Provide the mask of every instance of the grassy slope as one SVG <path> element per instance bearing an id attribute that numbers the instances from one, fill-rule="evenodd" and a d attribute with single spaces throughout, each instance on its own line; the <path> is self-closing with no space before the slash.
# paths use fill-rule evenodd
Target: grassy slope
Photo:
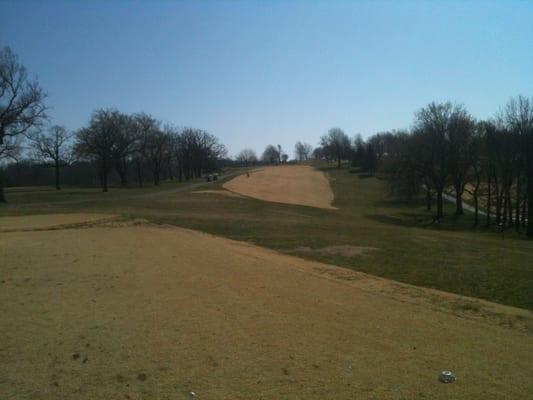
<path id="1" fill-rule="evenodd" d="M 93 190 L 66 190 L 60 194 L 53 192 L 14 192 L 10 194 L 11 204 L 0 208 L 0 215 L 18 215 L 39 213 L 88 211 L 118 213 L 132 217 L 142 217 L 154 222 L 174 224 L 261 245 L 307 258 L 331 263 L 400 281 L 494 301 L 533 310 L 533 242 L 509 233 L 504 236 L 482 230 L 475 232 L 470 228 L 472 220 L 468 215 L 457 219 L 450 217 L 438 226 L 431 223 L 431 215 L 425 212 L 420 204 L 407 205 L 388 197 L 385 183 L 380 180 L 350 173 L 345 169 L 327 169 L 336 197 L 335 204 L 340 210 L 326 210 L 264 202 L 256 200 L 187 192 L 169 193 L 177 184 L 167 183 L 160 188 L 130 189 L 116 189 L 105 195 Z M 333 245 L 350 245 L 376 248 L 355 257 L 327 256 L 311 252 L 294 252 L 299 247 L 321 248 Z M 445 209 L 450 216 L 454 210 L 451 204 Z M 213 184 L 208 189 L 212 189 L 221 184 Z"/>

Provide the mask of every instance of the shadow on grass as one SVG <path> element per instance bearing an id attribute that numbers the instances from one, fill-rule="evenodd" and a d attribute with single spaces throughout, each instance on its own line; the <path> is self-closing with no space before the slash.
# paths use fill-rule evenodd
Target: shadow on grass
<path id="1" fill-rule="evenodd" d="M 420 208 L 424 209 L 426 205 L 425 199 L 421 198 L 415 198 L 409 201 L 401 199 L 393 198 L 388 199 L 375 201 L 373 204 L 375 207 L 382 208 L 395 208 L 420 209 Z"/>
<path id="2" fill-rule="evenodd" d="M 364 216 L 371 220 L 382 223 L 391 225 L 407 227 L 435 228 L 440 228 L 431 216 L 424 216 L 419 214 L 409 213 L 400 213 L 395 215 L 373 214 L 368 214 Z"/>

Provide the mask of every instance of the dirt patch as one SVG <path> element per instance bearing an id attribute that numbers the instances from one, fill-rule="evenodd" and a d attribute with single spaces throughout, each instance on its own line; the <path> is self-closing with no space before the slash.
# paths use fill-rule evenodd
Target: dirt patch
<path id="1" fill-rule="evenodd" d="M 224 184 L 223 187 L 233 192 L 257 199 L 274 202 L 290 204 L 295 204 L 328 209 L 336 209 L 331 205 L 334 199 L 334 195 L 328 181 L 327 177 L 324 173 L 309 166 L 300 166 L 293 165 L 289 166 L 284 166 L 266 167 L 259 170 L 252 171 L 249 175 L 243 174 Z"/>
<path id="2" fill-rule="evenodd" d="M 117 215 L 101 214 L 74 213 L 72 214 L 52 214 L 32 215 L 9 217 L 0 217 L 0 232 L 38 230 L 54 228 L 60 228 L 72 225 L 77 225 L 99 223 L 116 219 Z"/>
<path id="3" fill-rule="evenodd" d="M 0 397 L 45 398 L 170 398 L 193 389 L 205 399 L 256 398 L 268 399 L 291 398 L 385 399 L 416 398 L 439 399 L 459 398 L 478 399 L 527 398 L 532 389 L 533 348 L 530 327 L 532 314 L 527 311 L 397 283 L 321 263 L 307 261 L 255 246 L 184 229 L 142 225 L 134 226 L 93 227 L 88 229 L 12 232 L 1 235 L 0 346 Z M 436 378 L 443 369 L 453 370 L 459 378 L 453 385 L 442 385 Z"/>
<path id="4" fill-rule="evenodd" d="M 341 256 L 349 258 L 361 255 L 368 252 L 378 250 L 373 247 L 367 247 L 347 245 L 333 245 L 315 249 L 306 246 L 298 247 L 288 253 L 314 253 L 326 256 Z"/>
<path id="5" fill-rule="evenodd" d="M 213 194 L 225 196 L 230 197 L 241 198 L 245 198 L 245 197 L 238 194 L 230 191 L 228 190 L 204 190 L 200 191 L 195 191 L 191 193 L 198 194 Z"/>

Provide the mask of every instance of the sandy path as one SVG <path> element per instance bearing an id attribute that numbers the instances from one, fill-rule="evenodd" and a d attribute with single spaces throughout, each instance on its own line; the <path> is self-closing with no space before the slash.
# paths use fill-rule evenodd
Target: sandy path
<path id="1" fill-rule="evenodd" d="M 245 173 L 224 184 L 223 187 L 231 191 L 247 196 L 267 201 L 291 204 L 296 204 L 328 209 L 336 209 L 331 204 L 334 198 L 334 194 L 324 173 L 309 166 L 293 165 L 284 166 L 266 167 L 251 172 L 248 178 Z"/>
<path id="2" fill-rule="evenodd" d="M 479 399 L 526 398 L 533 392 L 533 338 L 527 330 L 499 326 L 492 320 L 454 315 L 441 309 L 437 298 L 459 299 L 452 295 L 437 296 L 434 292 L 399 284 L 315 262 L 309 262 L 261 248 L 184 229 L 142 226 L 17 232 L 0 234 L 1 283 L 0 300 L 0 398 L 163 399 L 185 398 L 187 390 L 196 390 L 203 399 Z M 451 386 L 437 382 L 438 371 L 449 368 L 457 373 L 458 381 Z M 494 310 L 528 322 L 530 312 L 494 305 Z"/>

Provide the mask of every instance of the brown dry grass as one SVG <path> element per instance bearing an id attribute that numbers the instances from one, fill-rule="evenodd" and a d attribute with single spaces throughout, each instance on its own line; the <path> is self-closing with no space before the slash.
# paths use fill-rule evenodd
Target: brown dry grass
<path id="1" fill-rule="evenodd" d="M 79 399 L 185 398 L 187 390 L 195 390 L 204 399 L 376 399 L 481 399 L 526 398 L 532 393 L 533 345 L 530 312 L 405 285 L 328 265 L 284 255 L 258 247 L 189 230 L 146 225 L 126 226 L 105 224 L 88 229 L 64 229 L 3 233 L 0 237 L 1 270 L 0 313 L 0 398 Z M 450 369 L 458 375 L 458 382 L 447 386 L 436 381 L 439 370 Z"/>
<path id="2" fill-rule="evenodd" d="M 334 198 L 333 192 L 329 184 L 327 177 L 324 173 L 313 168 L 307 165 L 288 165 L 286 166 L 265 167 L 251 172 L 249 177 L 245 174 L 239 176 L 224 184 L 223 187 L 233 192 L 262 200 L 281 203 L 303 205 L 320 208 L 331 209 L 336 209 L 331 204 Z"/>
<path id="3" fill-rule="evenodd" d="M 339 255 L 345 257 L 354 257 L 378 249 L 371 247 L 358 246 L 346 245 L 335 245 L 333 246 L 328 246 L 320 248 L 313 249 L 309 247 L 304 246 L 300 246 L 289 252 L 298 254 L 307 253 L 315 253 L 320 254 L 326 256 L 332 256 Z"/>
<path id="4" fill-rule="evenodd" d="M 106 214 L 96 214 L 76 213 L 74 214 L 53 214 L 31 215 L 11 217 L 4 217 L 0 218 L 0 232 L 47 229 L 57 227 L 59 228 L 65 225 L 85 224 L 101 222 L 104 220 L 110 220 L 115 218 L 117 216 Z"/>

